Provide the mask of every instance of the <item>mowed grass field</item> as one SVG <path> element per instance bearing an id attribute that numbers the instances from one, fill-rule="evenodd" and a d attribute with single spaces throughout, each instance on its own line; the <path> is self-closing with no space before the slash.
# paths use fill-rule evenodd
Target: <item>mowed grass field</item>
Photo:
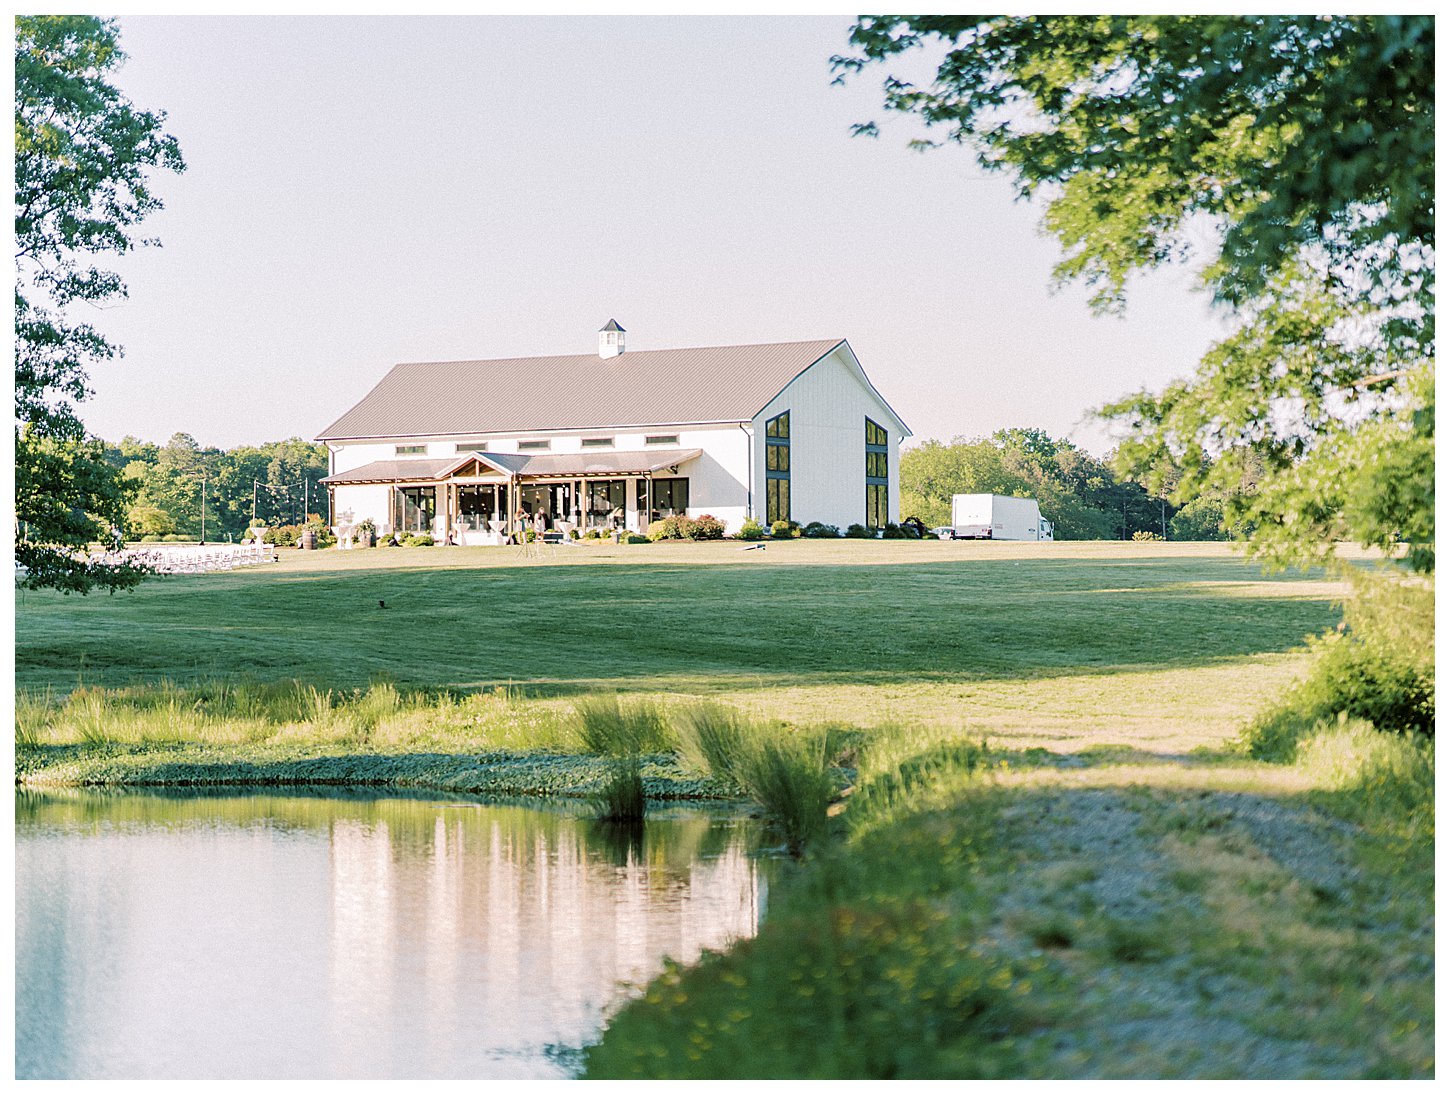
<path id="1" fill-rule="evenodd" d="M 116 686 L 215 679 L 295 680 L 341 692 L 387 681 L 401 690 L 510 690 L 560 708 L 587 691 L 715 698 L 757 715 L 802 723 L 833 721 L 864 727 L 906 723 L 971 730 L 1015 744 L 1067 748 L 1113 743 L 1172 753 L 1221 741 L 1302 670 L 1302 638 L 1335 623 L 1337 586 L 1311 574 L 1266 575 L 1226 545 L 793 541 L 745 552 L 738 543 L 560 547 L 529 556 L 514 548 L 437 548 L 283 553 L 280 564 L 225 574 L 161 578 L 123 595 L 79 597 L 21 591 L 16 608 L 16 687 L 62 695 L 80 685 Z"/>

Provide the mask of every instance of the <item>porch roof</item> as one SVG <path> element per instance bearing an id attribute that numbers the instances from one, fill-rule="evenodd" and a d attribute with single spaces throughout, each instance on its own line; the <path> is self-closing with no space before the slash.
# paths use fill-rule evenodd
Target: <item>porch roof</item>
<path id="1" fill-rule="evenodd" d="M 439 482 L 447 479 L 459 468 L 476 460 L 497 469 L 500 475 L 523 478 L 549 477 L 553 478 L 614 476 L 647 474 L 684 463 L 701 455 L 701 448 L 688 449 L 659 449 L 644 451 L 585 451 L 559 454 L 463 453 L 456 457 L 431 459 L 423 458 L 377 461 L 322 479 L 326 485 L 409 482 L 418 483 Z"/>

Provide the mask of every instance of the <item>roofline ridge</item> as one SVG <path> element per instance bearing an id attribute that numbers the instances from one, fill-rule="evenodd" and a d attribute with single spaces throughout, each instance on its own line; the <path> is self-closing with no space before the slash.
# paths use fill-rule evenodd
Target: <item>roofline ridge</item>
<path id="1" fill-rule="evenodd" d="M 835 345 L 845 342 L 846 338 L 822 338 L 774 342 L 673 347 L 639 350 L 630 350 L 611 359 L 601 359 L 613 362 L 643 355 L 687 351 L 728 349 L 749 349 L 778 346 L 795 346 L 827 343 Z M 393 368 L 411 365 L 438 365 L 483 364 L 498 362 L 520 362 L 577 358 L 582 360 L 598 359 L 597 351 L 592 353 L 532 355 L 525 357 L 500 357 L 485 359 L 474 358 L 454 359 L 426 359 L 394 362 Z"/>

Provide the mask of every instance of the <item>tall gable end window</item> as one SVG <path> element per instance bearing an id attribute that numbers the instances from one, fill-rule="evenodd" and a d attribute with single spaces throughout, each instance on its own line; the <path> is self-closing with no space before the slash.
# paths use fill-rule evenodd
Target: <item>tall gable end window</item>
<path id="1" fill-rule="evenodd" d="M 395 456 L 425 455 L 427 450 L 426 445 L 413 444 L 415 445 L 399 445 L 395 446 Z"/>
<path id="2" fill-rule="evenodd" d="M 790 413 L 786 412 L 766 422 L 766 524 L 790 520 Z"/>
<path id="3" fill-rule="evenodd" d="M 876 529 L 883 528 L 889 519 L 889 474 L 888 435 L 886 430 L 868 418 L 865 422 L 865 472 L 866 494 L 866 523 L 869 528 Z"/>

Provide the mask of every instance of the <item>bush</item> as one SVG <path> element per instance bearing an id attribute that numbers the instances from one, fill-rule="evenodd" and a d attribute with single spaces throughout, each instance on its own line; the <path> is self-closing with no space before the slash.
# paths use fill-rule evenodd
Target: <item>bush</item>
<path id="1" fill-rule="evenodd" d="M 281 547 L 294 547 L 304 527 L 299 525 L 283 525 L 285 526 L 270 527 L 263 533 L 263 540 L 265 544 Z"/>
<path id="2" fill-rule="evenodd" d="M 887 522 L 883 528 L 882 535 L 882 539 L 905 539 L 908 537 L 899 526 L 892 522 Z"/>
<path id="3" fill-rule="evenodd" d="M 737 535 L 738 539 L 746 541 L 757 541 L 766 538 L 766 531 L 756 518 L 751 517 L 746 519 Z"/>
<path id="4" fill-rule="evenodd" d="M 792 522 L 781 520 L 774 521 L 770 528 L 770 534 L 772 538 L 779 539 L 786 539 L 791 538 L 794 532 L 794 527 Z"/>
<path id="5" fill-rule="evenodd" d="M 656 541 L 687 538 L 688 519 L 680 515 L 674 515 L 650 523 L 647 530 L 647 538 L 652 542 Z"/>
<path id="6" fill-rule="evenodd" d="M 643 544 L 651 542 L 648 537 L 634 533 L 626 533 L 621 536 L 620 541 L 621 544 Z"/>
<path id="7" fill-rule="evenodd" d="M 613 757 L 636 757 L 644 753 L 669 752 L 671 748 L 664 717 L 657 706 L 645 700 L 622 705 L 616 694 L 586 696 L 575 704 L 577 740 L 587 752 Z"/>
<path id="8" fill-rule="evenodd" d="M 1309 641 L 1315 657 L 1309 676 L 1274 707 L 1254 718 L 1240 739 L 1252 756 L 1263 760 L 1290 761 L 1298 745 L 1320 722 L 1332 722 L 1340 716 L 1365 720 L 1386 731 L 1408 730 L 1432 737 L 1434 730 L 1434 677 L 1413 663 L 1412 656 L 1375 636 L 1361 637 L 1353 633 L 1335 632 Z"/>
<path id="9" fill-rule="evenodd" d="M 803 527 L 802 534 L 804 538 L 839 538 L 841 533 L 838 527 L 816 521 L 812 521 Z"/>
<path id="10" fill-rule="evenodd" d="M 1159 534 L 1144 530 L 1138 530 L 1133 533 L 1131 539 L 1135 542 L 1160 542 L 1165 538 Z"/>
<path id="11" fill-rule="evenodd" d="M 581 532 L 576 528 L 570 528 L 568 534 L 571 539 L 578 540 L 581 538 Z"/>
<path id="12" fill-rule="evenodd" d="M 420 533 L 407 536 L 402 542 L 403 546 L 412 547 L 420 547 L 433 546 L 435 541 L 431 535 L 427 533 Z"/>
<path id="13" fill-rule="evenodd" d="M 712 515 L 704 514 L 698 518 L 685 522 L 685 534 L 688 539 L 696 541 L 722 540 L 725 535 L 725 523 Z"/>
<path id="14" fill-rule="evenodd" d="M 861 539 L 872 538 L 871 531 L 861 524 L 854 523 L 849 525 L 844 534 L 846 538 Z"/>

